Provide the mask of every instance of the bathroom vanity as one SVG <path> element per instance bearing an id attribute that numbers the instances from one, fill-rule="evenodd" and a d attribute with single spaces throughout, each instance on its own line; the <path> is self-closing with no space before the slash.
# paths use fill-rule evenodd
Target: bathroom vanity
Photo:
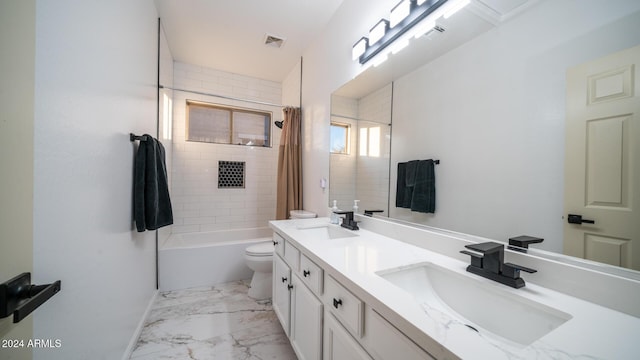
<path id="1" fill-rule="evenodd" d="M 575 358 L 610 359 L 636 359 L 640 353 L 640 345 L 637 341 L 640 328 L 640 280 L 617 278 L 618 283 L 606 289 L 590 289 L 611 275 L 505 250 L 505 258 L 539 270 L 534 274 L 523 274 L 527 286 L 516 289 L 468 272 L 469 257 L 458 252 L 467 244 L 483 240 L 449 232 L 421 229 L 377 219 L 357 216 L 361 230 L 351 231 L 329 223 L 329 218 L 270 221 L 275 249 L 273 275 L 273 307 L 299 359 L 571 359 Z"/>

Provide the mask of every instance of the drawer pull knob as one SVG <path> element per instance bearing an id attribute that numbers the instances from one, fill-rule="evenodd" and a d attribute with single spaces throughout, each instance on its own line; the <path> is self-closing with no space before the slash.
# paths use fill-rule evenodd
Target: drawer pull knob
<path id="1" fill-rule="evenodd" d="M 310 275 L 310 271 L 308 270 L 303 270 L 303 276 L 306 277 Z"/>
<path id="2" fill-rule="evenodd" d="M 341 299 L 337 299 L 333 298 L 333 306 L 337 309 L 341 304 L 342 306 L 342 301 Z"/>
<path id="3" fill-rule="evenodd" d="M 278 245 L 279 243 L 280 242 L 273 240 L 275 241 L 272 241 L 274 246 Z"/>
<path id="4" fill-rule="evenodd" d="M 287 277 L 282 277 L 282 281 L 284 284 L 287 280 Z"/>
<path id="5" fill-rule="evenodd" d="M 287 286 L 288 290 L 291 290 L 293 287 L 293 285 L 289 284 Z"/>

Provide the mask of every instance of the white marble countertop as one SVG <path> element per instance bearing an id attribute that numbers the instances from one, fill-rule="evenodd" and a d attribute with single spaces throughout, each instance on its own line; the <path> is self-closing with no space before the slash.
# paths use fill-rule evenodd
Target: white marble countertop
<path id="1" fill-rule="evenodd" d="M 310 237 L 300 228 L 328 224 L 328 218 L 271 221 L 270 226 L 277 232 L 349 289 L 432 355 L 440 359 L 452 358 L 479 359 L 638 359 L 640 355 L 640 319 L 633 316 L 616 311 L 527 282 L 524 288 L 514 289 L 466 272 L 467 263 L 362 229 L 353 232 L 359 236 L 329 240 Z M 428 314 L 412 296 L 376 274 L 375 272 L 423 262 L 430 262 L 473 278 L 485 286 L 499 286 L 500 290 L 520 296 L 569 314 L 573 318 L 526 347 L 489 334 L 476 332 L 466 327 L 463 323 L 443 314 Z"/>

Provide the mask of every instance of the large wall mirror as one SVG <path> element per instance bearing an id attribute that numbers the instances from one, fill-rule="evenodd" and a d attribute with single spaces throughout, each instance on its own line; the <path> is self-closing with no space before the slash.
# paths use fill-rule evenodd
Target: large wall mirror
<path id="1" fill-rule="evenodd" d="M 344 112 L 347 103 L 357 110 L 367 96 L 384 92 L 390 98 L 390 146 L 388 176 L 381 174 L 379 179 L 385 182 L 388 200 L 385 204 L 375 203 L 392 219 L 466 233 L 506 242 L 510 237 L 526 235 L 544 238 L 544 243 L 532 245 L 530 252 L 572 261 L 582 257 L 590 260 L 578 263 L 638 278 L 640 267 L 640 98 L 640 4 L 618 1 L 609 4 L 541 1 L 519 14 L 453 49 L 428 55 L 421 66 L 396 72 L 399 76 L 385 76 L 386 86 L 369 80 L 376 75 L 364 74 L 336 91 L 332 99 L 332 122 L 341 123 L 340 115 L 356 122 L 366 117 L 357 112 Z M 441 164 L 436 167 L 436 209 L 434 213 L 420 213 L 395 206 L 398 163 L 416 159 L 439 159 Z M 378 175 L 343 175 L 338 168 L 343 159 L 331 154 L 330 200 L 339 199 L 340 208 L 351 208 L 353 198 L 365 199 L 359 182 Z M 570 224 L 568 214 L 579 215 L 596 223 Z M 359 88 L 358 96 L 344 96 L 353 88 Z M 361 79 L 374 84 L 367 90 Z M 569 147 L 582 149 L 578 154 Z"/>
<path id="2" fill-rule="evenodd" d="M 392 84 L 388 84 L 367 94 L 357 94 L 342 92 L 337 92 L 332 95 L 330 159 L 330 208 L 335 202 L 340 210 L 351 210 L 356 199 L 361 212 L 374 209 L 378 215 L 389 216 L 389 189 L 391 124 Z"/>

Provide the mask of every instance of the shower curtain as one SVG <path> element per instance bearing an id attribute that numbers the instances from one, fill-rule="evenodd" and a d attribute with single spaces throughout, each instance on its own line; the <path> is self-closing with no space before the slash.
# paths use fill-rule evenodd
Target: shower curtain
<path id="1" fill-rule="evenodd" d="M 284 122 L 280 141 L 278 163 L 277 194 L 277 199 L 276 220 L 283 220 L 288 218 L 290 210 L 295 210 L 302 209 L 302 176 L 301 153 L 301 113 L 300 108 L 294 107 L 287 107 L 283 109 Z"/>

